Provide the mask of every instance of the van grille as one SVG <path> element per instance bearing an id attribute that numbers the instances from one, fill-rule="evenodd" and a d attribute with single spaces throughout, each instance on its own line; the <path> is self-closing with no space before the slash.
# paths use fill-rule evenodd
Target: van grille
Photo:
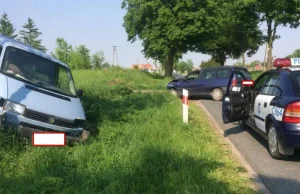
<path id="1" fill-rule="evenodd" d="M 76 126 L 73 120 L 67 120 L 63 119 L 53 116 L 42 113 L 28 109 L 26 109 L 23 115 L 24 117 L 38 121 L 47 123 L 52 124 L 58 126 L 69 128 L 80 127 L 78 124 Z M 53 123 L 49 122 L 51 118 L 54 118 L 54 122 Z"/>

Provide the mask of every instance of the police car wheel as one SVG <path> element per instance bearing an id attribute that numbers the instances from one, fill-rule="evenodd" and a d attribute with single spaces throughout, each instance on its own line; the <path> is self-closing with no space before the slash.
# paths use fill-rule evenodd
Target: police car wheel
<path id="1" fill-rule="evenodd" d="M 212 91 L 211 95 L 213 99 L 213 100 L 217 101 L 221 101 L 223 99 L 223 95 L 224 95 L 222 90 L 220 88 L 216 88 Z"/>
<path id="2" fill-rule="evenodd" d="M 279 150 L 278 141 L 278 137 L 277 132 L 274 127 L 273 124 L 270 124 L 268 132 L 268 142 L 269 152 L 271 156 L 275 159 L 283 159 L 287 156 L 280 153 Z"/>

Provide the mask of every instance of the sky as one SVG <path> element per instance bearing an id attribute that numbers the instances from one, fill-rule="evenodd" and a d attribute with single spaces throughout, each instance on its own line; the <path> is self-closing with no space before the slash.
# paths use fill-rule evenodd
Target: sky
<path id="1" fill-rule="evenodd" d="M 123 18 L 126 13 L 121 7 L 122 0 L 53 0 L 49 1 L 33 0 L 17 0 L 13 1 L 1 1 L 0 14 L 6 12 L 9 18 L 19 33 L 22 27 L 27 21 L 28 17 L 32 18 L 36 25 L 43 34 L 41 35 L 42 43 L 50 52 L 54 50 L 57 37 L 63 37 L 70 45 L 77 46 L 81 44 L 85 45 L 91 50 L 91 54 L 100 50 L 104 52 L 105 57 L 108 62 L 112 64 L 113 58 L 113 46 L 117 46 L 117 50 L 119 65 L 123 67 L 129 67 L 133 64 L 140 63 L 146 63 L 148 62 L 153 64 L 153 60 L 144 58 L 140 41 L 133 43 L 127 42 L 127 34 L 123 26 Z M 274 46 L 273 55 L 277 57 L 284 57 L 300 47 L 300 28 L 296 29 L 291 29 L 287 27 L 278 27 L 278 34 L 282 37 L 274 42 Z M 191 59 L 198 68 L 201 61 L 208 60 L 211 56 L 198 53 L 189 53 L 183 56 L 183 60 Z M 250 58 L 246 57 L 246 62 L 250 63 L 251 61 L 258 60 L 263 61 L 265 53 L 265 45 L 260 47 L 256 54 Z M 225 65 L 231 65 L 237 60 L 228 59 Z"/>

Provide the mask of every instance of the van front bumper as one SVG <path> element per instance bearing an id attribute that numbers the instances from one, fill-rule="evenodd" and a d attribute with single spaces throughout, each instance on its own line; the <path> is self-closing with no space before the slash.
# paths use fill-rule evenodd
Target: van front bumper
<path id="1" fill-rule="evenodd" d="M 41 122 L 26 118 L 21 115 L 18 115 L 14 113 L 9 112 L 5 112 L 1 117 L 1 124 L 6 131 L 16 131 L 20 136 L 28 138 L 31 138 L 33 132 L 62 132 L 66 133 L 66 139 L 69 140 L 79 141 L 83 141 L 87 139 L 90 133 L 82 128 L 66 128 Z"/>

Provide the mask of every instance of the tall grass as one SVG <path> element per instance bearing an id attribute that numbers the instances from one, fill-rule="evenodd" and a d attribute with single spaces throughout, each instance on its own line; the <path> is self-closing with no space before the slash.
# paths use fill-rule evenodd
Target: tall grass
<path id="1" fill-rule="evenodd" d="M 165 90 L 168 82 L 171 78 L 165 78 L 158 74 L 152 74 L 135 69 L 136 70 L 129 69 L 125 69 L 114 67 L 116 68 L 110 68 L 102 70 L 92 71 L 88 70 L 84 71 L 80 70 L 81 71 L 74 71 L 73 74 L 78 80 L 80 80 L 77 84 L 83 87 L 87 86 L 91 84 L 96 87 L 100 87 L 98 85 L 110 87 L 115 86 L 125 86 L 133 90 L 143 90 L 147 89 L 158 90 Z"/>
<path id="2" fill-rule="evenodd" d="M 110 74 L 102 72 L 79 71 L 74 74 L 77 84 L 85 89 L 85 95 L 82 100 L 93 131 L 92 137 L 88 142 L 70 147 L 33 147 L 29 145 L 23 145 L 11 140 L 3 140 L 0 149 L 0 193 L 81 193 L 85 194 L 98 193 L 171 193 L 205 193 L 214 194 L 227 193 L 234 194 L 255 193 L 248 185 L 248 180 L 239 175 L 240 169 L 239 165 L 233 160 L 229 150 L 215 134 L 204 114 L 192 105 L 190 123 L 186 125 L 181 122 L 181 102 L 175 97 L 169 94 L 158 93 L 154 94 L 132 93 L 130 88 L 139 87 L 134 85 L 106 86 L 107 79 L 120 79 L 123 84 L 126 76 L 119 70 Z M 151 80 L 154 86 L 161 84 L 161 80 L 156 80 L 143 75 L 147 79 Z M 99 79 L 95 74 L 103 76 Z"/>
<path id="3" fill-rule="evenodd" d="M 251 71 L 250 73 L 252 77 L 253 80 L 255 80 L 265 71 Z"/>

